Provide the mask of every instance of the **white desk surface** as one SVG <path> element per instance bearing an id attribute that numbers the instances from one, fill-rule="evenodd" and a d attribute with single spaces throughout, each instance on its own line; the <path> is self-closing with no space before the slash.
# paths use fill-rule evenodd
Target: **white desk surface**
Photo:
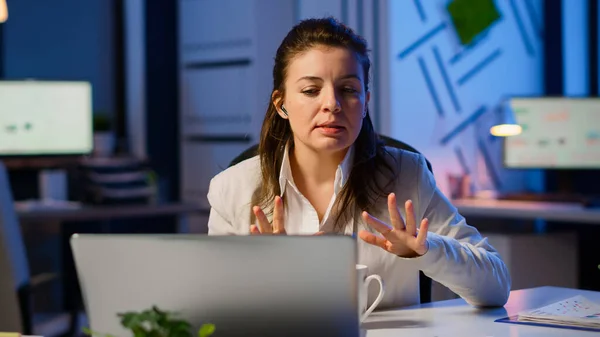
<path id="1" fill-rule="evenodd" d="M 514 337 L 537 337 L 570 336 L 575 337 L 594 336 L 598 337 L 600 333 L 585 331 L 494 322 L 496 319 L 514 315 L 521 311 L 537 308 L 577 295 L 581 295 L 600 304 L 600 292 L 596 292 L 556 287 L 541 287 L 531 289 L 512 291 L 508 302 L 503 308 L 481 309 L 474 308 L 461 299 L 435 302 L 397 310 L 376 312 L 371 315 L 363 325 L 366 330 L 366 337 L 392 337 L 413 336 L 442 337 L 446 336 L 493 337 L 509 336 Z"/>
<path id="2" fill-rule="evenodd" d="M 451 201 L 458 209 L 460 214 L 466 217 L 471 216 L 475 216 L 518 219 L 544 219 L 550 221 L 558 221 L 582 223 L 600 225 L 600 208 L 584 208 L 580 204 L 572 203 L 545 202 L 525 201 L 493 200 L 479 199 L 456 199 Z"/>

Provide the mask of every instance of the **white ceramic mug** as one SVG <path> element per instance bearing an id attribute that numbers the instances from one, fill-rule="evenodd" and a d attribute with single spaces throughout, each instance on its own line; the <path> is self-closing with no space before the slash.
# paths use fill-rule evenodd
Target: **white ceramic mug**
<path id="1" fill-rule="evenodd" d="M 362 323 L 372 312 L 382 300 L 384 295 L 384 289 L 382 279 L 379 275 L 376 274 L 368 275 L 368 267 L 365 265 L 357 264 L 356 268 L 358 280 L 357 286 L 358 288 L 358 314 Z M 378 295 L 371 305 L 367 309 L 368 293 L 368 288 L 371 281 L 376 280 L 379 284 L 380 291 Z"/>

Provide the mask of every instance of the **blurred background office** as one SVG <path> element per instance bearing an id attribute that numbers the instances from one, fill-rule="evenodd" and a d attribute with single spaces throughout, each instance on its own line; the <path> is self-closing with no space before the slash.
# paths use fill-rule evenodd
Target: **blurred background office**
<path id="1" fill-rule="evenodd" d="M 479 228 L 502 254 L 513 276 L 513 289 L 547 285 L 600 290 L 600 213 L 595 196 L 600 195 L 600 108 L 598 80 L 598 0 L 84 0 L 6 0 L 8 14 L 0 25 L 0 90 L 17 90 L 24 98 L 31 94 L 31 83 L 41 83 L 50 97 L 59 84 L 89 84 L 90 93 L 71 91 L 87 103 L 78 113 L 89 116 L 75 128 L 89 129 L 88 141 L 71 154 L 0 152 L 0 159 L 7 168 L 9 184 L 0 187 L 11 191 L 18 226 L 24 259 L 32 276 L 43 272 L 60 276 L 29 309 L 36 311 L 76 311 L 80 302 L 67 240 L 73 232 L 183 232 L 205 233 L 209 207 L 206 196 L 210 179 L 246 149 L 257 143 L 262 119 L 271 94 L 273 58 L 277 47 L 292 25 L 305 18 L 333 15 L 368 39 L 373 64 L 370 111 L 378 133 L 403 141 L 424 154 L 431 163 L 440 190 L 454 199 L 469 223 Z M 512 137 L 493 136 L 489 130 L 508 116 L 522 126 L 522 134 Z M 588 150 L 569 157 L 570 143 L 584 136 Z M 3 123 L 16 111 L 0 101 L 0 133 L 5 131 Z M 434 285 L 433 300 L 454 297 L 440 285 Z M 55 122 L 70 123 L 54 99 Z M 60 190 L 50 197 L 64 202 L 44 203 L 48 189 Z M 16 254 L 0 250 L 10 261 Z M 540 202 L 550 202 L 553 206 L 542 208 Z M 6 216 L 0 224 L 7 227 Z"/>

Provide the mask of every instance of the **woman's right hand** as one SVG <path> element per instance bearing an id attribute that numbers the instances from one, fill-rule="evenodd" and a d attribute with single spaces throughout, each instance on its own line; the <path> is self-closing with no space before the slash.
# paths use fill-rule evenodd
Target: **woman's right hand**
<path id="1" fill-rule="evenodd" d="M 253 224 L 250 227 L 250 235 L 263 235 L 267 234 L 284 235 L 286 234 L 284 223 L 284 211 L 283 202 L 280 196 L 276 196 L 274 202 L 274 206 L 273 221 L 274 222 L 270 223 L 263 211 L 259 206 L 254 206 L 252 210 L 257 220 L 258 224 L 259 225 Z M 321 235 L 325 233 L 320 231 L 312 235 Z"/>
<path id="2" fill-rule="evenodd" d="M 286 233 L 284 225 L 284 211 L 283 204 L 282 200 L 280 196 L 276 196 L 274 202 L 274 206 L 273 221 L 274 222 L 270 223 L 263 211 L 259 206 L 254 206 L 252 210 L 257 220 L 258 225 L 254 224 L 250 226 L 250 232 L 252 235 L 269 234 L 274 234 L 285 235 Z"/>

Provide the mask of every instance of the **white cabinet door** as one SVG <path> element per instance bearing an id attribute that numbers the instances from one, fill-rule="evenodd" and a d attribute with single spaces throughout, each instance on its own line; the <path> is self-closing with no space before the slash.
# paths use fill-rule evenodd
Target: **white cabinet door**
<path id="1" fill-rule="evenodd" d="M 187 69 L 181 73 L 180 101 L 181 111 L 181 130 L 183 136 L 196 135 L 221 135 L 225 134 L 232 135 L 244 135 L 249 133 L 255 109 L 252 103 L 255 99 L 252 89 L 252 73 L 251 64 L 237 64 L 235 65 L 211 67 L 196 69 Z"/>
<path id="2" fill-rule="evenodd" d="M 238 155 L 252 145 L 248 143 L 238 142 L 227 143 L 199 142 L 190 141 L 183 144 L 181 156 L 182 158 L 181 190 L 182 196 L 185 201 L 196 203 L 204 207 L 209 207 L 207 196 L 210 180 L 217 174 L 228 167 L 229 163 Z"/>

